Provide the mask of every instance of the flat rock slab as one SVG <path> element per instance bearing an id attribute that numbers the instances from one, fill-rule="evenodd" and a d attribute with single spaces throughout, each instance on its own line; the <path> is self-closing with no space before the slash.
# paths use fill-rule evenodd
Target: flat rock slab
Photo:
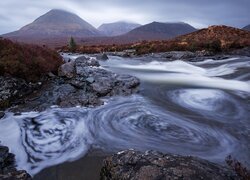
<path id="1" fill-rule="evenodd" d="M 144 153 L 132 150 L 128 150 L 113 155 L 105 159 L 101 173 L 101 179 L 108 180 L 122 179 L 125 180 L 156 180 L 167 179 L 165 180 L 174 179 L 197 180 L 203 179 L 210 180 L 218 180 L 239 179 L 231 170 L 227 168 L 210 162 L 205 160 L 189 156 L 185 156 L 166 154 L 154 151 L 148 151 Z"/>

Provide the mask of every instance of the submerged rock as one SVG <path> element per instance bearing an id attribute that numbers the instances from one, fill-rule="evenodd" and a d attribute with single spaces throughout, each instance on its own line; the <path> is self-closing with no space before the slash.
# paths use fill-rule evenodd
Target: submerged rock
<path id="1" fill-rule="evenodd" d="M 171 179 L 181 179 L 192 180 L 205 179 L 218 180 L 239 179 L 231 170 L 227 168 L 210 162 L 205 160 L 189 156 L 185 156 L 166 154 L 154 151 L 147 151 L 144 153 L 132 150 L 128 150 L 113 155 L 105 159 L 101 173 L 101 179 L 111 180 L 115 179 L 132 180 L 148 180 Z"/>
<path id="2" fill-rule="evenodd" d="M 9 149 L 7 147 L 3 146 L 0 145 L 0 179 L 3 180 L 30 180 L 31 178 L 31 177 L 26 171 L 22 170 L 17 170 L 16 168 L 15 161 L 15 157 L 13 154 L 9 153 Z"/>

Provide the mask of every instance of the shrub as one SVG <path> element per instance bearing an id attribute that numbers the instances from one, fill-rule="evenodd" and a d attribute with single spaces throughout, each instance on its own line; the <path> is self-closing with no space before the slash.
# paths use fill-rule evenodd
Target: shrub
<path id="1" fill-rule="evenodd" d="M 73 37 L 71 37 L 69 41 L 69 50 L 72 52 L 76 52 L 77 46 L 77 45 Z"/>
<path id="2" fill-rule="evenodd" d="M 221 41 L 219 40 L 215 40 L 210 43 L 209 44 L 209 50 L 215 52 L 221 52 L 222 48 L 221 50 Z"/>
<path id="3" fill-rule="evenodd" d="M 52 72 L 56 74 L 59 66 L 63 63 L 62 59 L 58 53 L 45 47 L 45 48 L 37 46 L 14 43 L 9 40 L 4 39 L 0 39 L 0 75 L 10 75 L 16 77 L 22 78 L 28 81 L 37 81 L 42 76 L 48 72 Z"/>

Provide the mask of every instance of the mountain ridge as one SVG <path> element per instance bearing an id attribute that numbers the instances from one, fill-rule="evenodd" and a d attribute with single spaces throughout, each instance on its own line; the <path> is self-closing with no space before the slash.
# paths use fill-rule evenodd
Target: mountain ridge
<path id="1" fill-rule="evenodd" d="M 101 34 L 99 31 L 90 24 L 75 14 L 63 10 L 53 9 L 39 17 L 31 23 L 23 27 L 16 31 L 2 35 L 5 37 L 16 37 L 21 39 L 25 39 L 26 37 L 30 37 L 38 39 L 40 39 L 48 37 L 65 37 L 74 36 L 87 37 L 100 36 Z"/>
<path id="2" fill-rule="evenodd" d="M 139 25 L 141 24 L 129 22 L 123 21 L 116 21 L 118 22 L 108 23 L 104 23 L 97 28 L 99 31 L 103 32 L 104 35 L 111 36 L 116 36 L 128 33 L 130 31 L 142 25 Z"/>

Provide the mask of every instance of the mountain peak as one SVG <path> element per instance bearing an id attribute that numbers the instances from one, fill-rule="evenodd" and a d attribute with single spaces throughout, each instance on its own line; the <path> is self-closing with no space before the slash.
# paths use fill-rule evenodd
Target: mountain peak
<path id="1" fill-rule="evenodd" d="M 99 36 L 100 32 L 87 22 L 82 19 L 78 16 L 77 15 L 67 11 L 59 9 L 53 9 L 39 17 L 33 22 L 23 27 L 18 31 L 4 35 L 7 37 L 17 37 L 20 39 L 26 39 L 31 38 L 40 39 L 53 37 L 62 37 L 66 38 L 71 36 L 80 37 L 88 37 Z"/>
<path id="2" fill-rule="evenodd" d="M 248 25 L 243 28 L 243 30 L 245 30 L 250 31 L 250 24 Z"/>
<path id="3" fill-rule="evenodd" d="M 123 21 L 117 21 L 119 22 L 107 23 L 103 24 L 97 29 L 100 31 L 104 34 L 108 36 L 115 36 L 124 34 L 142 25 L 136 23 Z"/>

